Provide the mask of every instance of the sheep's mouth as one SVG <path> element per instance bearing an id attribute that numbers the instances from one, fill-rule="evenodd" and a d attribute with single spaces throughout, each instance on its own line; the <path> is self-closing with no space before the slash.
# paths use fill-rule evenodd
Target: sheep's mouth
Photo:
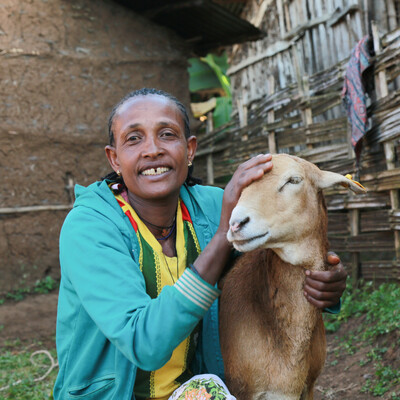
<path id="1" fill-rule="evenodd" d="M 269 231 L 266 232 L 266 233 L 249 238 L 244 239 L 240 240 L 234 240 L 233 243 L 234 245 L 238 245 L 241 246 L 245 245 L 254 241 L 254 240 L 261 239 L 268 236 L 269 235 Z"/>

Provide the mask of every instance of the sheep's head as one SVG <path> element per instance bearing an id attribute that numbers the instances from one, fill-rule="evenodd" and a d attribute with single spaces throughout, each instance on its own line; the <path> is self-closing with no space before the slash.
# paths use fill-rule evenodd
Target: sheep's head
<path id="1" fill-rule="evenodd" d="M 307 247 L 316 245 L 315 236 L 326 236 L 326 212 L 321 190 L 337 184 L 347 187 L 357 193 L 364 193 L 365 189 L 342 175 L 326 171 L 322 171 L 313 164 L 297 157 L 284 154 L 273 155 L 273 170 L 243 190 L 237 205 L 233 210 L 230 221 L 230 229 L 227 236 L 237 250 L 245 252 L 260 248 L 273 248 L 283 260 L 295 264 L 305 263 L 303 254 Z"/>

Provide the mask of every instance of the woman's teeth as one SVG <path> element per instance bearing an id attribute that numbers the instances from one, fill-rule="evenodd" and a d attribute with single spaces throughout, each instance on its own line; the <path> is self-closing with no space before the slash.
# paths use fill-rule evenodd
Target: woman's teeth
<path id="1" fill-rule="evenodd" d="M 170 170 L 170 168 L 164 167 L 160 167 L 156 168 L 151 168 L 143 171 L 142 174 L 145 175 L 159 175 L 166 172 Z"/>

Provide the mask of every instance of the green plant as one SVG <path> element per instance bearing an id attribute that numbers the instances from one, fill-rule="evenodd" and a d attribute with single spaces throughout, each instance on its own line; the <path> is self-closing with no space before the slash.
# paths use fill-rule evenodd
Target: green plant
<path id="1" fill-rule="evenodd" d="M 20 341 L 16 341 L 6 344 L 7 348 L 0 350 L 0 399 L 7 399 L 32 400 L 47 400 L 52 399 L 52 390 L 55 378 L 58 370 L 56 362 L 56 353 L 55 349 L 48 351 L 34 352 L 33 347 L 42 347 L 38 342 L 22 348 Z M 9 346 L 13 350 L 7 350 Z"/>
<path id="2" fill-rule="evenodd" d="M 375 396 L 381 396 L 388 392 L 393 386 L 400 384 L 400 370 L 396 370 L 392 369 L 392 367 L 384 365 L 380 362 L 375 365 L 375 377 L 368 379 L 362 389 L 362 392 L 367 392 L 371 393 Z M 392 398 L 399 398 L 396 393 L 392 392 Z"/>
<path id="3" fill-rule="evenodd" d="M 350 318 L 365 316 L 365 323 L 358 330 L 362 330 L 361 339 L 372 339 L 381 334 L 391 332 L 399 328 L 400 314 L 400 285 L 393 283 L 386 283 L 381 285 L 375 290 L 372 282 L 362 283 L 359 287 L 353 288 L 350 284 L 343 296 L 341 310 L 338 315 L 325 314 L 325 328 L 329 332 L 336 332 L 342 323 L 347 321 Z"/>
<path id="4" fill-rule="evenodd" d="M 355 339 L 356 339 L 355 335 L 350 335 L 341 339 L 341 347 L 349 354 L 354 354 L 357 350 L 357 348 L 355 344 Z"/>
<path id="5" fill-rule="evenodd" d="M 28 294 L 37 293 L 42 294 L 46 294 L 58 287 L 58 282 L 54 280 L 51 276 L 46 276 L 45 278 L 36 281 L 33 287 L 24 286 L 16 289 L 5 294 L 4 298 L 0 299 L 0 305 L 4 303 L 5 299 L 8 299 L 16 301 L 20 301 L 24 299 Z"/>
<path id="6" fill-rule="evenodd" d="M 372 363 L 372 377 L 366 381 L 361 391 L 370 393 L 376 396 L 381 396 L 400 385 L 400 370 L 384 364 L 384 356 L 388 349 L 388 343 L 383 343 L 385 334 L 398 339 L 389 346 L 393 349 L 400 344 L 400 337 L 399 333 L 400 323 L 400 285 L 393 283 L 385 283 L 375 288 L 372 282 L 362 283 L 354 289 L 350 284 L 343 297 L 340 315 L 324 315 L 326 331 L 335 333 L 345 321 L 356 318 L 358 322 L 351 332 L 338 340 L 340 345 L 335 350 L 335 355 L 339 355 L 340 349 L 352 355 L 367 344 L 374 346 L 360 362 L 361 366 Z M 391 399 L 400 400 L 400 393 L 392 392 Z M 380 338 L 380 344 L 376 341 Z"/>
<path id="7" fill-rule="evenodd" d="M 48 293 L 57 287 L 57 282 L 50 276 L 46 276 L 44 279 L 36 281 L 34 289 L 33 289 L 35 293 L 39 293 L 44 294 Z"/>
<path id="8" fill-rule="evenodd" d="M 11 299 L 16 301 L 20 301 L 24 299 L 26 294 L 28 294 L 30 291 L 31 290 L 27 287 L 23 287 L 15 290 L 6 294 L 6 297 L 7 299 Z"/>
<path id="9" fill-rule="evenodd" d="M 192 99 L 194 102 L 207 100 L 214 96 L 216 104 L 213 114 L 213 124 L 215 129 L 229 122 L 232 109 L 232 97 L 230 83 L 228 76 L 226 75 L 228 67 L 227 56 L 225 52 L 222 56 L 218 56 L 208 53 L 206 57 L 189 59 L 190 67 L 188 68 L 189 76 L 189 89 L 192 95 Z"/>

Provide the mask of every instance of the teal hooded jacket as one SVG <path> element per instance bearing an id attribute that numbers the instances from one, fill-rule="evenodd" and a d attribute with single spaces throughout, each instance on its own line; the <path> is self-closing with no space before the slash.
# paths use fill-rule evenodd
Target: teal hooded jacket
<path id="1" fill-rule="evenodd" d="M 88 188 L 76 186 L 76 200 L 62 227 L 60 238 L 60 253 L 61 277 L 58 308 L 56 342 L 60 369 L 54 388 L 54 399 L 119 400 L 134 399 L 133 391 L 137 367 L 149 371 L 158 369 L 169 360 L 175 347 L 190 334 L 197 324 L 202 320 L 202 330 L 198 340 L 196 355 L 192 367 L 192 373 L 213 373 L 224 379 L 222 356 L 220 350 L 218 327 L 218 291 L 189 270 L 185 270 L 186 278 L 197 279 L 211 299 L 205 308 L 183 291 L 181 278 L 172 286 L 165 286 L 157 299 L 152 299 L 147 295 L 144 278 L 139 267 L 140 247 L 133 227 L 117 202 L 106 181 L 93 183 Z M 192 187 L 184 185 L 181 190 L 180 196 L 190 213 L 201 250 L 209 243 L 218 228 L 221 211 L 223 190 L 217 188 L 196 185 Z"/>

